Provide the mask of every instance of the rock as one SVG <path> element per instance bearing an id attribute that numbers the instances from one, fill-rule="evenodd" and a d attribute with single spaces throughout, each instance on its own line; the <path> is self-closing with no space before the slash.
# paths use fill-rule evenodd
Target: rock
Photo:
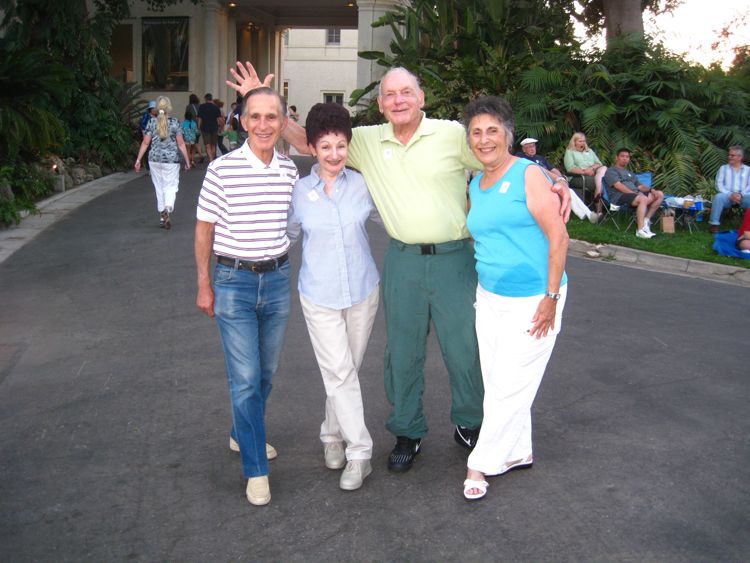
<path id="1" fill-rule="evenodd" d="M 75 186 L 75 184 L 72 177 L 70 173 L 69 173 L 67 169 L 64 174 L 65 182 L 65 184 L 66 190 Z"/>
<path id="2" fill-rule="evenodd" d="M 101 168 L 97 164 L 93 163 L 89 163 L 85 165 L 84 164 L 84 168 L 89 175 L 94 179 L 100 178 L 103 174 Z"/>
<path id="3" fill-rule="evenodd" d="M 70 174 L 72 178 L 72 184 L 77 186 L 86 182 L 86 172 L 84 168 L 80 165 L 76 165 L 70 168 Z"/>

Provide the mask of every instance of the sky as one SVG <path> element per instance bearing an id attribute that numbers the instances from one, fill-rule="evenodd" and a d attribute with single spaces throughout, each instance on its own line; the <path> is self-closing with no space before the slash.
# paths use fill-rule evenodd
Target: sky
<path id="1" fill-rule="evenodd" d="M 750 0 L 684 0 L 681 5 L 671 13 L 654 16 L 648 12 L 644 13 L 644 26 L 646 33 L 662 41 L 669 50 L 677 54 L 684 54 L 687 60 L 707 66 L 718 61 L 724 69 L 729 69 L 734 58 L 733 46 L 750 44 Z M 710 46 L 719 40 L 719 32 L 741 15 L 745 16 L 744 21 L 730 26 L 731 36 L 720 44 L 715 51 Z M 598 43 L 600 47 L 604 47 L 603 35 Z"/>
<path id="2" fill-rule="evenodd" d="M 649 14 L 644 14 L 644 26 L 647 33 L 663 40 L 664 44 L 672 51 L 679 54 L 685 53 L 687 59 L 707 66 L 717 61 L 725 68 L 729 68 L 734 57 L 733 46 L 750 44 L 750 2 L 746 0 L 685 0 L 682 5 L 669 14 L 665 14 L 655 17 Z M 720 44 L 716 50 L 712 50 L 711 45 L 717 41 L 721 30 L 739 16 L 744 16 L 744 20 L 729 26 L 732 35 Z"/>

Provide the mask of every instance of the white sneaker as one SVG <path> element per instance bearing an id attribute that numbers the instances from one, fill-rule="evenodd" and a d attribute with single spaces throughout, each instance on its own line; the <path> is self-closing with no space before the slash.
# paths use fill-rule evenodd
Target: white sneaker
<path id="1" fill-rule="evenodd" d="M 254 505 L 259 506 L 267 505 L 270 502 L 271 498 L 268 476 L 261 476 L 259 477 L 249 478 L 246 487 L 246 496 L 249 502 Z"/>
<path id="2" fill-rule="evenodd" d="M 346 460 L 343 442 L 336 442 L 324 443 L 324 458 L 326 467 L 330 469 L 342 469 L 346 464 Z"/>
<path id="3" fill-rule="evenodd" d="M 588 220 L 593 224 L 597 224 L 600 220 L 601 215 L 599 213 L 595 212 L 591 212 L 588 217 Z"/>
<path id="4" fill-rule="evenodd" d="M 647 233 L 655 235 L 650 228 L 651 224 L 651 222 L 649 219 L 645 219 L 644 224 L 643 231 L 644 229 Z"/>
<path id="5" fill-rule="evenodd" d="M 644 227 L 643 229 L 637 230 L 636 233 L 636 237 L 645 239 L 649 239 L 655 236 L 655 234 L 647 231 Z"/>
<path id="6" fill-rule="evenodd" d="M 370 460 L 366 459 L 361 460 L 352 460 L 348 462 L 345 469 L 342 473 L 340 480 L 340 488 L 344 490 L 355 490 L 361 487 L 365 478 L 371 474 L 372 470 Z"/>

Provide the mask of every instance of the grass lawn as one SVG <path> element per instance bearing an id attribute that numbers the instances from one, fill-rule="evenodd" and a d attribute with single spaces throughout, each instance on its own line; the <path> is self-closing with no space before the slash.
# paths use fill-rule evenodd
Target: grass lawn
<path id="1" fill-rule="evenodd" d="M 612 244 L 671 256 L 717 263 L 746 268 L 750 268 L 750 260 L 739 259 L 720 256 L 712 249 L 713 237 L 708 230 L 708 225 L 705 221 L 698 223 L 698 231 L 694 229 L 692 235 L 683 225 L 677 224 L 675 234 L 665 234 L 661 232 L 660 221 L 651 227 L 657 236 L 650 239 L 641 239 L 636 237 L 634 225 L 625 233 L 624 228 L 626 222 L 619 218 L 620 226 L 618 231 L 611 221 L 598 225 L 594 225 L 585 220 L 580 220 L 572 214 L 568 224 L 568 230 L 570 238 L 595 243 Z M 739 222 L 734 219 L 730 218 L 722 222 L 722 229 L 737 229 Z"/>

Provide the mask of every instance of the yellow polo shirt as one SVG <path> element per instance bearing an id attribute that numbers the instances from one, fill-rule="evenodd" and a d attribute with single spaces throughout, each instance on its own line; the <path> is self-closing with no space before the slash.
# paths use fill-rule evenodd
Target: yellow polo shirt
<path id="1" fill-rule="evenodd" d="M 466 225 L 467 195 L 465 169 L 481 169 L 481 165 L 475 158 L 468 147 L 465 130 L 461 124 L 453 121 L 429 119 L 423 115 L 419 127 L 406 146 L 397 140 L 390 123 L 355 128 L 349 148 L 347 165 L 358 169 L 363 175 L 389 236 L 408 244 L 439 243 L 468 238 L 469 234 Z"/>

